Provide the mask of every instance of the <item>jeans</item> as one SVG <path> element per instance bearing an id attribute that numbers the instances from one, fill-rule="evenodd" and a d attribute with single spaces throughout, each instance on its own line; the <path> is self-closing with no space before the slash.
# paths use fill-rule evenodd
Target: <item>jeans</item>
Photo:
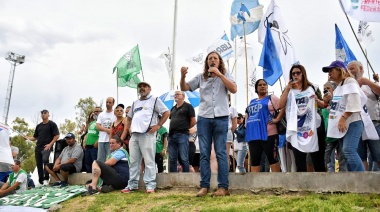
<path id="1" fill-rule="evenodd" d="M 347 165 L 347 170 L 350 171 L 356 172 L 361 171 L 365 171 L 364 166 L 360 157 L 359 156 L 358 151 L 357 153 L 359 141 L 361 138 L 364 127 L 363 123 L 360 119 L 360 121 L 357 121 L 350 123 L 346 134 L 343 138 L 343 148 L 342 148 L 344 156 L 346 157 Z"/>
<path id="2" fill-rule="evenodd" d="M 183 168 L 183 172 L 189 172 L 189 157 L 188 159 L 189 151 L 189 134 L 176 133 L 174 134 L 169 136 L 168 141 L 168 147 L 170 163 L 170 172 L 177 172 L 177 166 L 178 156 L 179 154 L 182 164 Z"/>
<path id="3" fill-rule="evenodd" d="M 328 172 L 335 172 L 335 149 L 337 150 L 339 165 L 339 172 L 346 172 L 347 170 L 346 164 L 346 160 L 343 153 L 342 152 L 343 143 L 343 139 L 339 139 L 335 141 L 330 143 L 328 143 L 326 144 L 325 155 L 325 163 L 328 168 Z"/>
<path id="4" fill-rule="evenodd" d="M 247 145 L 244 141 L 243 147 L 242 145 L 242 150 L 235 151 L 236 158 L 237 162 L 237 167 L 239 171 L 239 173 L 246 173 L 246 171 L 244 165 L 245 158 L 247 154 L 248 150 Z"/>
<path id="5" fill-rule="evenodd" d="M 212 142 L 214 142 L 214 146 L 217 160 L 218 168 L 217 178 L 218 182 L 218 187 L 228 189 L 229 185 L 229 178 L 228 180 L 229 170 L 226 152 L 226 145 L 228 126 L 228 116 L 212 118 L 205 118 L 198 115 L 198 119 L 197 126 L 199 143 L 200 153 L 200 173 L 201 177 L 200 186 L 202 188 L 210 188 L 211 169 L 210 168 L 210 159 Z"/>
<path id="6" fill-rule="evenodd" d="M 107 157 L 110 153 L 110 146 L 109 142 L 98 142 L 98 151 L 97 160 L 104 162 L 105 162 Z"/>
<path id="7" fill-rule="evenodd" d="M 146 186 L 146 190 L 155 189 L 156 187 L 156 166 L 155 162 L 156 146 L 156 134 L 144 133 L 133 133 L 129 143 L 130 155 L 130 177 L 127 188 L 132 189 L 138 189 L 138 184 L 140 176 L 140 166 L 143 157 L 144 159 L 145 167 L 143 180 L 144 180 Z"/>
<path id="8" fill-rule="evenodd" d="M 360 157 L 361 157 L 362 161 L 366 161 L 367 159 L 367 146 L 369 150 L 372 157 L 372 161 L 379 162 L 380 162 L 380 140 L 360 140 L 358 148 L 358 152 Z M 380 125 L 378 125 L 375 127 L 378 135 L 380 136 Z M 369 171 L 371 171 L 370 169 Z"/>
<path id="9" fill-rule="evenodd" d="M 49 162 L 49 157 L 51 152 L 48 150 L 49 151 L 44 150 L 44 147 L 36 147 L 35 151 L 35 155 L 37 170 L 38 171 L 39 183 L 42 184 L 44 180 L 49 180 L 49 174 L 45 169 L 46 164 L 50 163 Z"/>
<path id="10" fill-rule="evenodd" d="M 92 164 L 94 160 L 97 160 L 98 150 L 97 148 L 91 147 L 86 147 L 85 152 L 85 156 L 84 160 L 86 172 L 88 173 L 92 173 Z"/>

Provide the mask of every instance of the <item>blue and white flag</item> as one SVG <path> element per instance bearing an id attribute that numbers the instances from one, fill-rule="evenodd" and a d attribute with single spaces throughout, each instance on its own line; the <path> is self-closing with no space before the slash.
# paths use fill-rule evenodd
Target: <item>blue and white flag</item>
<path id="1" fill-rule="evenodd" d="M 207 52 L 209 53 L 213 51 L 215 51 L 219 53 L 223 59 L 223 60 L 227 60 L 233 56 L 233 48 L 225 32 L 221 37 L 219 37 L 209 48 L 208 46 Z"/>
<path id="2" fill-rule="evenodd" d="M 289 33 L 288 29 L 282 17 L 281 11 L 275 0 L 272 0 L 269 5 L 267 10 L 261 21 L 258 31 L 258 39 L 260 43 L 263 43 L 266 36 L 266 32 L 267 22 L 269 24 L 273 37 L 277 51 L 278 56 L 279 56 L 283 72 L 285 73 L 283 76 L 287 84 L 289 80 L 289 73 L 292 66 L 299 63 L 297 58 L 295 54 L 295 49 L 288 35 Z"/>
<path id="3" fill-rule="evenodd" d="M 380 22 L 380 4 L 379 0 L 339 0 L 339 1 L 344 12 L 351 16 L 353 18 L 359 21 L 374 22 Z"/>
<path id="4" fill-rule="evenodd" d="M 337 25 L 335 23 L 336 41 L 335 45 L 336 53 L 336 60 L 338 60 L 344 62 L 345 66 L 347 66 L 349 62 L 356 60 L 357 60 L 353 53 L 348 46 L 341 33 Z"/>
<path id="5" fill-rule="evenodd" d="M 280 61 L 272 35 L 269 25 L 268 23 L 267 26 L 267 30 L 265 38 L 261 55 L 259 63 L 259 66 L 263 67 L 263 78 L 269 85 L 273 86 L 277 80 L 281 77 L 282 73 L 283 73 L 282 68 Z"/>
<path id="6" fill-rule="evenodd" d="M 231 25 L 231 39 L 234 40 L 236 36 L 244 36 L 243 21 L 245 28 L 245 34 L 247 35 L 255 31 L 258 27 L 261 19 L 263 15 L 263 5 L 259 4 L 258 0 L 234 0 L 231 7 L 230 19 Z"/>

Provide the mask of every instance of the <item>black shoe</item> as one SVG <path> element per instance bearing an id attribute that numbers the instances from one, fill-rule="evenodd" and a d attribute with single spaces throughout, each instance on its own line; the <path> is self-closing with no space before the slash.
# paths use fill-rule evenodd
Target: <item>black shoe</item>
<path id="1" fill-rule="evenodd" d="M 108 193 L 114 191 L 114 189 L 112 185 L 103 185 L 101 188 L 101 192 L 106 193 Z"/>
<path id="2" fill-rule="evenodd" d="M 86 193 L 82 194 L 82 196 L 89 196 L 99 193 L 99 191 L 95 189 L 95 190 L 91 187 L 93 186 L 89 186 Z"/>
<path id="3" fill-rule="evenodd" d="M 62 181 L 60 186 L 61 188 L 66 187 L 68 186 L 68 182 L 66 181 Z"/>
<path id="4" fill-rule="evenodd" d="M 57 186 L 61 186 L 62 182 L 61 181 L 57 181 L 55 182 L 50 186 L 52 187 Z"/>

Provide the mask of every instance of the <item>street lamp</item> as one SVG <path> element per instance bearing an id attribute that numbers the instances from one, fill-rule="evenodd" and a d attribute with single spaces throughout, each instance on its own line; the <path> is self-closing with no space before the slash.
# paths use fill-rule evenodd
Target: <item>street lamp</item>
<path id="1" fill-rule="evenodd" d="M 13 81 L 15 72 L 15 68 L 16 66 L 24 63 L 25 61 L 25 57 L 24 55 L 20 55 L 12 52 L 7 52 L 5 59 L 9 61 L 11 64 L 11 68 L 9 77 L 7 90 L 5 102 L 4 111 L 3 113 L 4 123 L 5 124 L 7 125 L 8 116 L 11 98 L 12 91 L 13 85 Z"/>

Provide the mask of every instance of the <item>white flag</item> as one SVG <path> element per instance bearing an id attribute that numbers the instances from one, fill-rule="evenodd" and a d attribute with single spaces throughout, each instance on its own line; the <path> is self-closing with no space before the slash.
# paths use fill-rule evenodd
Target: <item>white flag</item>
<path id="1" fill-rule="evenodd" d="M 215 51 L 218 52 L 225 61 L 227 60 L 233 56 L 233 49 L 231 44 L 225 32 L 221 37 L 219 37 L 209 48 L 208 46 L 207 52 Z"/>
<path id="2" fill-rule="evenodd" d="M 358 29 L 358 38 L 363 47 L 366 48 L 370 43 L 374 41 L 374 39 L 372 35 L 372 31 L 369 28 L 369 24 L 367 22 L 361 21 L 360 21 Z"/>
<path id="3" fill-rule="evenodd" d="M 9 141 L 9 134 L 10 136 L 9 128 L 8 126 L 0 123 L 0 153 L 1 157 L 0 158 L 0 162 L 4 163 L 13 164 L 14 164 Z"/>
<path id="4" fill-rule="evenodd" d="M 159 57 L 159 58 L 164 59 L 165 63 L 168 73 L 170 80 L 172 77 L 172 53 L 171 55 L 170 50 L 168 46 L 168 50 L 162 53 Z"/>
<path id="5" fill-rule="evenodd" d="M 344 11 L 353 18 L 359 21 L 374 22 L 380 22 L 380 1 L 376 0 L 339 0 Z"/>
<path id="6" fill-rule="evenodd" d="M 195 52 L 192 56 L 186 59 L 186 61 L 190 63 L 194 63 L 202 65 L 204 61 L 205 54 L 204 54 L 203 50 L 199 49 L 199 50 Z"/>
<path id="7" fill-rule="evenodd" d="M 260 43 L 264 43 L 266 32 L 267 20 L 268 20 L 278 55 L 280 59 L 281 64 L 284 78 L 286 84 L 289 80 L 289 73 L 291 66 L 298 63 L 297 57 L 296 59 L 294 48 L 288 36 L 288 29 L 286 26 L 282 17 L 280 9 L 275 0 L 272 0 L 269 5 L 267 10 L 261 21 L 258 31 L 258 39 Z"/>

